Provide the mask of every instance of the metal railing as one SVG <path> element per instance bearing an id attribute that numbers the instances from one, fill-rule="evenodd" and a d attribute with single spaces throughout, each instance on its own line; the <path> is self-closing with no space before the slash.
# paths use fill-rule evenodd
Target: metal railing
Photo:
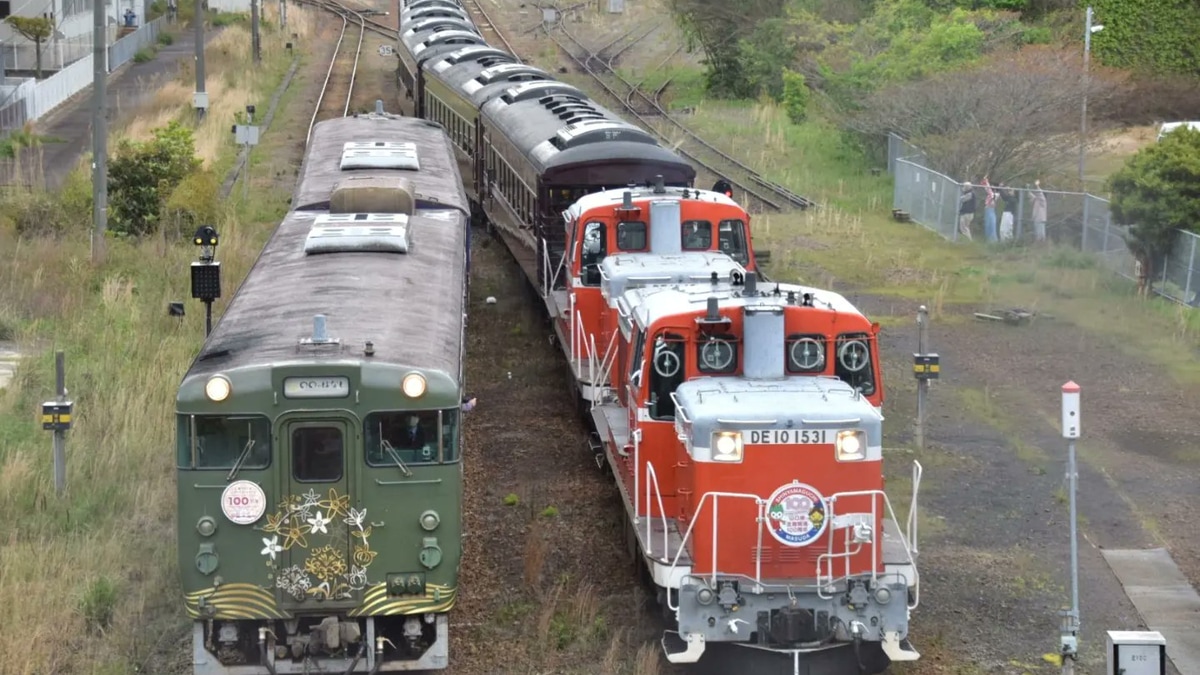
<path id="1" fill-rule="evenodd" d="M 994 209 L 994 225 L 999 235 L 1005 209 L 1012 213 L 1011 242 L 1037 241 L 1044 233 L 1045 240 L 1093 255 L 1099 264 L 1125 278 L 1136 281 L 1136 262 L 1126 242 L 1130 228 L 1113 223 L 1109 200 L 1087 193 L 1035 189 L 1030 186 L 1010 186 L 1012 205 L 1005 204 L 1002 196 L 997 197 Z M 954 242 L 984 238 L 988 218 L 979 186 L 975 186 L 976 209 L 965 223 L 960 222 L 959 199 L 964 184 L 928 167 L 926 154 L 893 133 L 888 140 L 888 167 L 894 178 L 893 208 L 906 212 L 911 220 Z M 1200 306 L 1200 275 L 1195 274 L 1200 266 L 1196 254 L 1200 235 L 1180 230 L 1171 252 L 1155 264 L 1154 293 L 1187 306 Z M 1045 198 L 1044 221 L 1034 222 L 1034 195 L 1040 192 Z"/>
<path id="2" fill-rule="evenodd" d="M 94 77 L 93 67 L 94 55 L 90 52 L 92 41 L 88 35 L 83 54 L 49 77 L 28 85 L 21 83 L 11 100 L 0 107 L 0 130 L 9 131 L 21 128 L 25 123 L 38 120 L 70 98 L 92 84 Z M 132 59 L 139 50 L 155 43 L 165 20 L 161 17 L 142 26 L 128 35 L 112 43 L 107 49 L 107 72 L 112 72 Z M 17 65 L 10 63 L 9 68 L 32 67 L 27 64 Z M 47 67 L 43 56 L 43 68 Z"/>

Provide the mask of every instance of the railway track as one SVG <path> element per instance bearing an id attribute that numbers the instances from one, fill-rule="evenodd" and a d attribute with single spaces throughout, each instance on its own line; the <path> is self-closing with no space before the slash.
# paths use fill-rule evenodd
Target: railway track
<path id="1" fill-rule="evenodd" d="M 503 33 L 497 28 L 480 0 L 463 0 L 463 3 L 467 8 L 476 27 L 489 43 L 494 45 L 498 42 L 504 46 L 505 50 L 515 58 L 520 63 L 524 63 Z M 489 35 L 495 38 L 493 41 Z"/>
<path id="2" fill-rule="evenodd" d="M 715 176 L 723 177 L 761 206 L 774 211 L 815 206 L 815 202 L 763 177 L 755 170 L 711 144 L 670 115 L 656 99 L 619 74 L 601 57 L 585 45 L 568 30 L 563 19 L 565 13 L 559 12 L 557 26 L 561 33 L 581 51 L 581 56 L 546 28 L 546 34 L 581 68 L 590 76 L 616 101 L 643 126 L 690 160 Z M 606 74 L 617 79 L 627 90 L 626 94 L 618 93 L 606 78 Z M 631 100 L 636 96 L 649 105 L 652 112 L 644 112 Z M 676 142 L 666 133 L 673 128 L 683 134 L 683 138 Z M 598 62 L 607 73 L 599 72 L 591 66 L 592 62 Z M 664 83 L 654 94 L 659 97 L 666 87 Z M 720 170 L 716 165 L 725 165 L 733 170 Z M 655 124 L 654 119 L 663 120 L 665 124 Z"/>

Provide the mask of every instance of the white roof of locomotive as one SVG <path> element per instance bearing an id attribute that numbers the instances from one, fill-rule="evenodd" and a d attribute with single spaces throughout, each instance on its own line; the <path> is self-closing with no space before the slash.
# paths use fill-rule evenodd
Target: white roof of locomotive
<path id="1" fill-rule="evenodd" d="M 757 281 L 758 296 L 750 297 L 742 296 L 745 287 L 741 285 L 732 286 L 726 278 L 715 285 L 710 282 L 641 287 L 628 290 L 620 297 L 619 304 L 623 312 L 631 312 L 642 326 L 647 326 L 664 317 L 704 310 L 709 297 L 717 297 L 720 309 L 747 307 L 788 307 L 787 293 L 793 290 L 796 300 L 790 306 L 799 306 L 804 293 L 813 294 L 813 308 L 827 310 L 852 316 L 865 317 L 860 310 L 840 294 L 827 290 L 792 284 Z M 775 295 L 776 286 L 779 290 L 779 295 Z"/>
<path id="2" fill-rule="evenodd" d="M 667 187 L 663 193 L 654 193 L 654 187 L 640 186 L 636 187 L 626 187 L 593 193 L 583 196 L 568 208 L 566 212 L 571 220 L 575 220 L 586 211 L 606 206 L 616 207 L 623 202 L 625 192 L 632 192 L 632 200 L 673 200 L 682 201 L 685 189 L 688 194 L 687 201 L 702 201 L 731 206 L 740 207 L 738 203 L 721 193 L 690 188 Z"/>

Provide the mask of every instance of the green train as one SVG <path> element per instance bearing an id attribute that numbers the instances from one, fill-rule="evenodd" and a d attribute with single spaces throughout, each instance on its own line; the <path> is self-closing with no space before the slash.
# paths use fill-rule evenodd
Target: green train
<path id="1" fill-rule="evenodd" d="M 177 395 L 178 554 L 186 611 L 193 620 L 193 672 L 197 675 L 237 675 L 293 673 L 366 673 L 445 669 L 448 663 L 448 611 L 455 605 L 462 532 L 462 443 L 460 435 L 470 212 L 450 143 L 442 126 L 424 120 L 387 115 L 379 112 L 323 122 L 314 129 L 291 206 L 184 376 Z"/>

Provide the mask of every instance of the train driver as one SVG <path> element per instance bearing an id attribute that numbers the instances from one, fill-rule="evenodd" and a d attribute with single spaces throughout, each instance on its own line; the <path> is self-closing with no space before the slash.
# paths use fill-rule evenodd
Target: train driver
<path id="1" fill-rule="evenodd" d="M 401 433 L 397 447 L 405 449 L 422 449 L 426 444 L 426 440 L 424 430 L 420 423 L 420 417 L 414 414 L 408 417 L 408 424 Z"/>

